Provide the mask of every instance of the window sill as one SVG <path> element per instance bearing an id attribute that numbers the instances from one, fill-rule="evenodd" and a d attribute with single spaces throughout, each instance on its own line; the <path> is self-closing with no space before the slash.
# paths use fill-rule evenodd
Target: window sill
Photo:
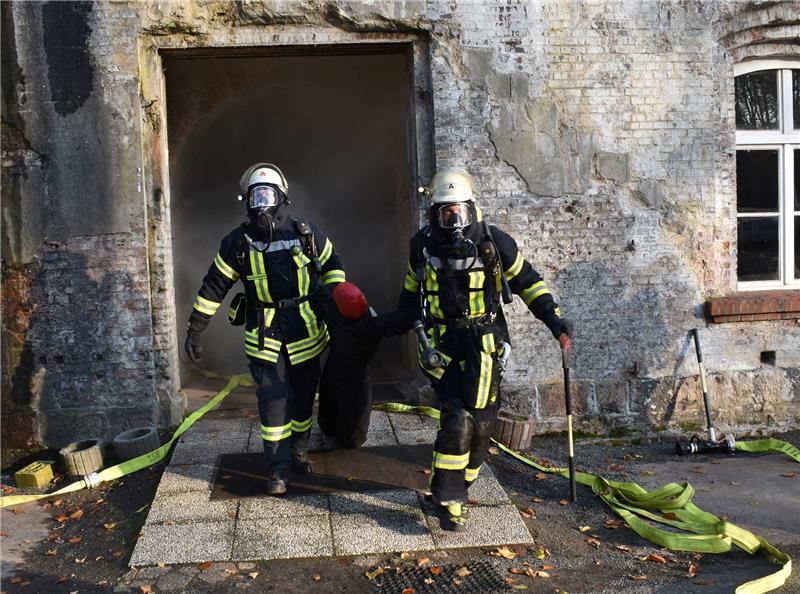
<path id="1" fill-rule="evenodd" d="M 741 292 L 730 296 L 711 298 L 706 303 L 706 316 L 713 323 L 739 322 L 792 319 L 800 319 L 800 290 L 773 290 L 771 291 L 761 291 Z"/>

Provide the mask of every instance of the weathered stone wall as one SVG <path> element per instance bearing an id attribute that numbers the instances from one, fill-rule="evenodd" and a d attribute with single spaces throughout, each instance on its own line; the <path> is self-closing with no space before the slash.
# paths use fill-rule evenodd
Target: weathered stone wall
<path id="1" fill-rule="evenodd" d="M 157 49 L 333 43 L 417 39 L 415 85 L 419 182 L 425 182 L 432 166 L 465 165 L 478 178 L 482 207 L 490 220 L 511 233 L 556 294 L 565 315 L 577 322 L 573 368 L 579 424 L 587 430 L 691 428 L 704 425 L 690 328 L 699 326 L 719 425 L 725 427 L 782 426 L 800 423 L 800 326 L 790 321 L 706 325 L 701 314 L 704 299 L 736 291 L 736 258 L 733 66 L 739 60 L 768 56 L 799 57 L 800 11 L 796 2 L 771 2 L 491 1 L 313 2 L 203 2 L 3 3 L 3 412 L 17 413 L 22 433 L 35 418 L 39 439 L 55 445 L 89 431 L 109 435 L 124 425 L 151 419 L 173 424 L 180 414 L 170 247 L 168 173 L 165 168 L 164 107 Z M 541 431 L 563 427 L 560 357 L 553 337 L 517 303 L 508 312 L 515 349 L 506 382 L 509 409 L 536 416 Z M 761 351 L 776 351 L 775 365 L 761 364 Z"/>

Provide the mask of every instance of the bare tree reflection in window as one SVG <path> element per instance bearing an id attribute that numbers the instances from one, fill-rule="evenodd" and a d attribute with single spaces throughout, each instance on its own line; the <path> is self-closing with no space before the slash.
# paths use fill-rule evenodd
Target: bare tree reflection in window
<path id="1" fill-rule="evenodd" d="M 778 104 L 776 71 L 761 71 L 735 77 L 736 106 L 736 123 L 737 129 L 778 129 Z"/>

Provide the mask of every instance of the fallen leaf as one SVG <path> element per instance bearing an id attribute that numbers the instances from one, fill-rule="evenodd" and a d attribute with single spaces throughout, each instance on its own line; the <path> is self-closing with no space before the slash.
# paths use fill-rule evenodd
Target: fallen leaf
<path id="1" fill-rule="evenodd" d="M 533 509 L 529 507 L 523 510 L 520 510 L 520 513 L 523 517 L 528 518 L 535 517 L 535 513 Z"/>
<path id="2" fill-rule="evenodd" d="M 63 523 L 69 520 L 69 516 L 68 516 L 64 514 L 61 514 L 56 516 L 55 515 L 54 519 L 59 522 Z"/>
<path id="3" fill-rule="evenodd" d="M 666 512 L 662 514 L 662 518 L 670 520 L 678 520 L 678 518 L 676 514 L 672 512 Z"/>
<path id="4" fill-rule="evenodd" d="M 95 561 L 98 561 L 103 559 L 105 557 L 101 556 L 99 556 L 95 558 Z"/>
<path id="5" fill-rule="evenodd" d="M 692 555 L 692 558 L 697 561 L 699 561 L 703 557 L 702 553 L 697 552 Z"/>
<path id="6" fill-rule="evenodd" d="M 715 459 L 710 462 L 712 464 L 721 464 L 721 462 L 720 461 Z"/>
<path id="7" fill-rule="evenodd" d="M 595 538 L 591 537 L 586 537 L 585 542 L 595 547 L 595 548 L 599 548 L 600 544 L 600 541 Z"/>
<path id="8" fill-rule="evenodd" d="M 462 582 L 462 580 L 458 580 L 457 578 L 453 578 L 452 583 L 457 586 L 461 584 Z"/>
<path id="9" fill-rule="evenodd" d="M 512 589 L 519 590 L 524 590 L 528 588 L 526 585 L 522 584 L 515 584 L 511 585 Z"/>
<path id="10" fill-rule="evenodd" d="M 248 574 L 249 577 L 254 580 L 258 577 L 259 573 L 260 572 L 252 572 Z"/>
<path id="11" fill-rule="evenodd" d="M 488 448 L 488 452 L 493 455 L 498 455 L 500 452 L 498 448 L 494 446 L 492 446 Z"/>
<path id="12" fill-rule="evenodd" d="M 532 500 L 535 503 L 543 503 L 544 501 L 545 500 L 539 497 L 533 497 Z"/>
<path id="13" fill-rule="evenodd" d="M 688 569 L 688 576 L 689 578 L 693 578 L 697 575 L 699 566 L 698 565 L 698 564 L 694 562 L 690 562 Z"/>
<path id="14" fill-rule="evenodd" d="M 797 473 L 795 472 L 788 472 L 780 475 L 781 476 L 787 478 L 793 478 L 797 476 Z"/>
<path id="15" fill-rule="evenodd" d="M 113 551 L 112 554 L 113 557 L 120 557 L 124 555 L 123 551 L 122 551 L 116 550 L 118 551 Z"/>
<path id="16" fill-rule="evenodd" d="M 465 577 L 473 573 L 469 570 L 468 570 L 466 566 L 462 566 L 455 571 L 455 574 L 459 577 Z"/>
<path id="17" fill-rule="evenodd" d="M 611 470 L 616 471 L 620 471 L 624 470 L 624 465 L 620 464 L 616 463 L 618 464 L 613 464 L 608 467 L 610 471 Z"/>
<path id="18" fill-rule="evenodd" d="M 701 585 L 705 586 L 708 585 L 712 585 L 714 582 L 714 580 L 706 579 L 697 579 L 699 580 L 694 580 L 693 583 L 697 585 Z"/>
<path id="19" fill-rule="evenodd" d="M 432 578 L 424 578 L 423 581 L 425 584 L 430 585 L 434 583 L 434 579 Z"/>
<path id="20" fill-rule="evenodd" d="M 645 581 L 649 578 L 645 575 L 633 575 L 629 574 L 628 577 L 633 580 L 638 581 Z"/>
<path id="21" fill-rule="evenodd" d="M 163 568 L 167 565 L 163 562 L 160 561 L 156 563 L 157 567 L 162 568 Z"/>
<path id="22" fill-rule="evenodd" d="M 632 461 L 643 458 L 643 456 L 638 454 L 624 454 L 623 459 L 627 461 Z"/>
<path id="23" fill-rule="evenodd" d="M 212 562 L 208 561 L 197 564 L 199 569 L 204 571 L 210 568 L 213 564 Z"/>
<path id="24" fill-rule="evenodd" d="M 78 564 L 84 564 L 86 560 L 87 557 L 85 556 L 82 558 L 75 558 L 75 563 Z"/>
<path id="25" fill-rule="evenodd" d="M 517 579 L 508 577 L 503 580 L 508 584 L 511 585 L 517 583 Z"/>
<path id="26" fill-rule="evenodd" d="M 70 580 L 69 576 L 62 576 L 58 578 L 57 583 L 64 583 Z"/>
<path id="27" fill-rule="evenodd" d="M 63 504 L 63 500 L 62 499 L 58 499 L 54 501 L 53 500 L 52 505 L 55 507 L 59 507 Z"/>
<path id="28" fill-rule="evenodd" d="M 537 560 L 541 560 L 545 558 L 547 554 L 547 550 L 542 547 L 539 547 L 533 554 L 533 555 Z"/>
<path id="29" fill-rule="evenodd" d="M 403 551 L 405 552 L 401 552 L 400 557 L 403 560 L 407 560 L 411 557 L 410 553 Z"/>
<path id="30" fill-rule="evenodd" d="M 229 575 L 234 575 L 238 573 L 238 570 L 234 568 L 226 568 L 225 567 L 224 572 Z"/>
<path id="31" fill-rule="evenodd" d="M 110 532 L 111 530 L 112 532 L 116 525 L 116 523 L 107 523 L 103 525 L 105 529 L 106 530 Z"/>
<path id="32" fill-rule="evenodd" d="M 409 588 L 404 588 L 401 593 L 402 594 L 413 594 L 417 591 L 413 588 L 407 587 Z"/>
<path id="33" fill-rule="evenodd" d="M 49 549 L 51 550 L 47 550 L 45 553 L 46 556 L 56 556 L 57 554 L 57 550 L 55 549 Z"/>
<path id="34" fill-rule="evenodd" d="M 429 570 L 433 575 L 437 575 L 441 574 L 442 570 L 443 569 L 439 566 L 433 566 L 429 568 Z"/>
<path id="35" fill-rule="evenodd" d="M 535 571 L 534 573 L 534 577 L 547 578 L 551 577 L 550 574 L 545 571 Z"/>
<path id="36" fill-rule="evenodd" d="M 467 504 L 470 505 L 476 505 L 480 502 L 475 498 L 471 498 L 471 497 L 467 499 Z"/>
<path id="37" fill-rule="evenodd" d="M 639 474 L 644 477 L 648 477 L 655 476 L 656 472 L 652 470 L 641 470 Z"/>
<path id="38" fill-rule="evenodd" d="M 569 503 L 570 502 L 566 499 L 563 499 L 559 501 L 559 504 L 563 506 L 567 506 Z"/>
<path id="39" fill-rule="evenodd" d="M 25 513 L 22 509 L 15 507 L 14 507 L 10 509 L 11 512 L 16 515 L 24 514 Z"/>
<path id="40" fill-rule="evenodd" d="M 78 509 L 73 512 L 69 514 L 69 518 L 74 519 L 78 519 L 82 517 L 84 513 L 82 509 Z"/>
<path id="41" fill-rule="evenodd" d="M 424 468 L 421 472 L 426 475 L 430 475 L 431 473 L 431 469 L 427 468 L 425 470 Z"/>
<path id="42" fill-rule="evenodd" d="M 13 584 L 17 584 L 21 582 L 22 582 L 22 578 L 18 576 L 14 576 L 8 581 Z"/>
<path id="43" fill-rule="evenodd" d="M 163 522 L 164 527 L 165 526 L 172 526 L 176 524 L 175 522 L 170 520 L 167 520 Z"/>
<path id="44" fill-rule="evenodd" d="M 555 569 L 555 566 L 549 565 L 543 565 L 542 569 L 546 571 L 549 571 Z"/>
<path id="45" fill-rule="evenodd" d="M 319 582 L 321 580 L 321 576 L 318 574 L 316 574 L 313 576 L 313 580 L 317 582 Z"/>
<path id="46" fill-rule="evenodd" d="M 153 591 L 149 585 L 140 585 L 140 590 L 142 594 L 152 594 Z"/>
<path id="47" fill-rule="evenodd" d="M 667 560 L 662 556 L 655 553 L 650 553 L 645 559 L 646 561 L 650 561 L 662 564 L 666 564 Z"/>
<path id="48" fill-rule="evenodd" d="M 94 503 L 95 505 L 99 505 L 105 502 L 105 500 L 104 498 L 100 498 L 94 501 Z"/>
<path id="49" fill-rule="evenodd" d="M 616 548 L 622 550 L 626 552 L 631 552 L 632 550 L 632 548 L 627 545 L 622 544 L 618 544 L 617 546 L 616 544 Z"/>
<path id="50" fill-rule="evenodd" d="M 369 580 L 373 580 L 376 577 L 380 575 L 384 572 L 384 568 L 382 566 L 378 566 L 375 570 L 366 572 L 365 575 Z M 250 574 L 251 576 L 252 578 L 252 574 Z"/>
<path id="51" fill-rule="evenodd" d="M 140 513 L 147 509 L 150 505 L 151 504 L 146 504 L 135 511 L 135 513 Z"/>
<path id="52" fill-rule="evenodd" d="M 71 544 L 76 544 L 82 541 L 82 537 L 76 536 L 74 537 L 70 537 L 67 541 Z"/>
<path id="53" fill-rule="evenodd" d="M 622 522 L 616 519 L 612 518 L 606 520 L 604 524 L 604 528 L 609 529 L 617 529 L 622 526 Z"/>
<path id="54" fill-rule="evenodd" d="M 505 547 L 500 547 L 493 551 L 488 552 L 490 555 L 495 556 L 502 557 L 510 560 L 515 558 L 517 556 L 516 553 Z"/>
<path id="55" fill-rule="evenodd" d="M 427 564 L 429 562 L 429 558 L 425 557 L 421 558 L 417 558 L 416 562 L 418 566 L 423 566 Z"/>
<path id="56" fill-rule="evenodd" d="M 579 529 L 580 532 L 583 533 L 587 532 L 591 530 L 591 527 L 587 525 L 583 525 L 585 526 L 580 526 Z"/>
<path id="57" fill-rule="evenodd" d="M 546 474 L 542 472 L 538 472 L 538 473 L 534 475 L 534 479 L 535 478 L 542 481 L 547 480 L 547 476 Z"/>

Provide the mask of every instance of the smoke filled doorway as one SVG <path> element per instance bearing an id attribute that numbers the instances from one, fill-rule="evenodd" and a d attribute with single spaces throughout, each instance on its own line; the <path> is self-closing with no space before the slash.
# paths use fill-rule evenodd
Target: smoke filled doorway
<path id="1" fill-rule="evenodd" d="M 175 52 L 164 56 L 166 86 L 174 279 L 178 339 L 182 342 L 195 294 L 224 236 L 246 219 L 244 204 L 237 201 L 239 177 L 250 164 L 262 161 L 277 163 L 288 179 L 292 216 L 314 221 L 331 239 L 344 262 L 348 279 L 360 285 L 377 312 L 393 310 L 402 285 L 406 264 L 408 239 L 416 228 L 417 204 L 414 197 L 412 75 L 411 45 L 390 46 L 280 49 L 246 55 L 233 49 L 200 54 Z M 202 337 L 205 367 L 229 375 L 246 371 L 242 329 L 229 326 L 226 319 L 228 303 L 241 284 L 231 292 Z M 384 340 L 373 364 L 372 381 L 386 385 L 415 377 L 415 365 L 408 337 Z M 184 366 L 180 383 L 185 390 L 204 385 L 194 372 Z"/>

